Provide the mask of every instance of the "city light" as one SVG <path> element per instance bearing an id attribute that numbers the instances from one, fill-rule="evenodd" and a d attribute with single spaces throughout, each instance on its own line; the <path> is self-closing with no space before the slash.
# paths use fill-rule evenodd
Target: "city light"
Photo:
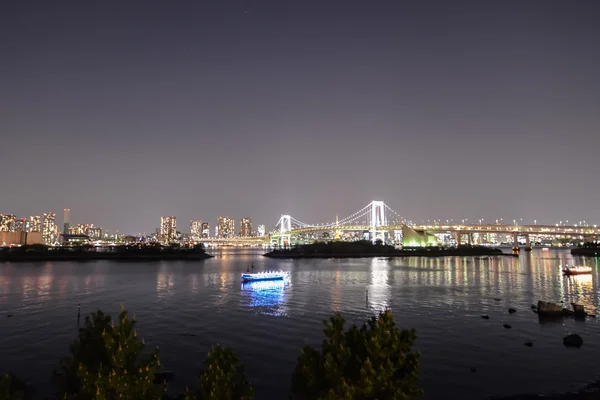
<path id="1" fill-rule="evenodd" d="M 512 242 L 514 234 L 537 241 L 550 240 L 555 237 L 570 238 L 576 243 L 596 241 L 600 234 L 597 225 L 590 226 L 584 219 L 573 225 L 568 225 L 568 220 L 552 225 L 538 225 L 538 220 L 533 218 L 533 225 L 523 225 L 523 218 L 513 219 L 513 225 L 504 225 L 502 217 L 486 225 L 484 218 L 479 218 L 470 226 L 468 218 L 460 219 L 460 224 L 453 225 L 453 219 L 430 219 L 417 225 L 399 216 L 383 202 L 373 202 L 344 218 L 336 217 L 335 222 L 325 222 L 305 223 L 289 215 L 282 215 L 276 225 L 268 232 L 263 225 L 258 225 L 256 231 L 252 231 L 252 218 L 241 216 L 239 232 L 235 231 L 234 218 L 223 216 L 217 218 L 214 237 L 210 237 L 210 226 L 208 222 L 199 220 L 190 220 L 189 232 L 177 232 L 176 216 L 163 216 L 155 233 L 131 235 L 109 234 L 93 224 L 69 224 L 67 234 L 59 233 L 54 212 L 28 218 L 18 218 L 13 214 L 0 214 L 0 240 L 8 245 L 17 245 L 39 243 L 58 245 L 80 241 L 87 243 L 153 243 L 187 245 L 203 244 L 207 246 L 289 246 L 301 243 L 310 243 L 316 240 L 383 240 L 386 244 L 405 245 L 415 244 L 426 245 L 455 245 L 461 237 L 469 236 L 469 244 L 495 244 Z M 70 220 L 70 209 L 65 209 L 65 222 Z"/>
<path id="2" fill-rule="evenodd" d="M 248 237 L 252 236 L 252 225 L 251 218 L 245 217 L 246 218 L 241 218 L 240 225 L 240 236 L 243 237 Z"/>
<path id="3" fill-rule="evenodd" d="M 230 238 L 235 236 L 235 223 L 233 218 L 220 216 L 217 220 L 217 238 Z"/>
<path id="4" fill-rule="evenodd" d="M 196 221 L 192 220 L 191 222 L 190 220 L 190 238 L 193 240 L 198 240 L 201 238 L 203 229 L 202 224 L 203 226 L 203 222 L 201 221 L 196 220 Z"/>
<path id="5" fill-rule="evenodd" d="M 172 216 L 168 216 L 166 217 L 161 217 L 160 234 L 160 241 L 167 244 L 172 243 L 176 241 L 177 234 L 176 227 L 176 217 Z"/>

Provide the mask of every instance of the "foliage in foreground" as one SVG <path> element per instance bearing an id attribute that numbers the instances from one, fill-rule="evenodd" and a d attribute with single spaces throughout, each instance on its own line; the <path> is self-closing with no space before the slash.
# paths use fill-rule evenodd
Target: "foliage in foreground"
<path id="1" fill-rule="evenodd" d="M 301 351 L 292 378 L 292 390 L 296 398 L 308 400 L 412 400 L 420 397 L 421 391 L 418 386 L 418 370 L 419 354 L 411 350 L 415 339 L 415 330 L 401 330 L 395 325 L 391 312 L 385 311 L 377 317 L 373 317 L 359 329 L 354 325 L 344 332 L 344 318 L 338 313 L 323 323 L 325 338 L 319 351 L 307 346 Z M 85 326 L 79 330 L 78 337 L 70 348 L 70 356 L 61 361 L 60 371 L 55 374 L 58 399 L 81 400 L 111 400 L 116 399 L 161 400 L 166 398 L 167 383 L 157 383 L 157 373 L 161 367 L 157 349 L 143 358 L 144 341 L 137 336 L 135 316 L 129 320 L 123 307 L 116 326 L 109 316 L 99 311 L 85 318 Z M 186 389 L 185 400 L 251 400 L 255 398 L 254 389 L 245 377 L 243 365 L 231 348 L 216 346 L 210 350 L 199 377 L 198 389 L 194 392 Z M 11 375 L 0 376 L 0 400 L 26 400 L 31 397 L 25 384 Z"/>
<path id="2" fill-rule="evenodd" d="M 139 338 L 135 329 L 135 317 L 131 320 L 127 318 L 127 311 L 122 307 L 117 326 L 112 322 L 110 317 L 99 311 L 85 318 L 85 327 L 79 330 L 78 338 L 70 347 L 70 356 L 61 362 L 61 372 L 57 376 L 59 398 L 76 399 L 93 399 L 98 400 L 123 398 L 128 399 L 161 399 L 166 390 L 166 385 L 154 385 L 155 374 L 160 368 L 157 348 L 145 359 L 140 358 L 145 345 L 143 340 Z"/>
<path id="3" fill-rule="evenodd" d="M 25 399 L 29 397 L 28 389 L 25 383 L 21 381 L 11 374 L 7 374 L 0 375 L 0 400 L 21 400 Z"/>
<path id="4" fill-rule="evenodd" d="M 209 352 L 199 379 L 199 387 L 194 395 L 189 389 L 185 395 L 186 400 L 207 400 L 211 399 L 224 400 L 253 400 L 255 397 L 253 388 L 247 380 L 244 373 L 244 368 L 237 355 L 229 348 L 217 346 L 212 348 Z"/>
<path id="5" fill-rule="evenodd" d="M 418 383 L 419 354 L 411 349 L 416 337 L 415 330 L 401 330 L 395 325 L 391 312 L 385 311 L 377 317 L 373 317 L 360 328 L 353 325 L 348 330 L 344 331 L 345 322 L 341 314 L 337 313 L 323 324 L 325 337 L 319 352 L 308 345 L 302 350 L 292 377 L 292 391 L 298 398 L 328 400 L 341 399 L 356 400 L 367 399 L 390 400 L 406 400 L 420 398 L 421 392 Z"/>

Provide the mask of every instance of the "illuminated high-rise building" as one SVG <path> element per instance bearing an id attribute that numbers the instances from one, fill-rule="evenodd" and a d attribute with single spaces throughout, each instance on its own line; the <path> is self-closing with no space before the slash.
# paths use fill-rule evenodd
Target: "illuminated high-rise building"
<path id="1" fill-rule="evenodd" d="M 266 232 L 265 227 L 265 225 L 259 225 L 257 229 L 258 236 L 264 236 Z"/>
<path id="2" fill-rule="evenodd" d="M 172 216 L 165 217 L 161 217 L 160 236 L 161 236 L 160 240 L 164 243 L 171 243 L 176 241 L 177 234 L 176 229 L 176 217 Z"/>
<path id="3" fill-rule="evenodd" d="M 102 237 L 102 229 L 97 227 L 94 227 L 92 223 L 85 231 L 85 235 L 92 239 L 101 239 Z"/>
<path id="4" fill-rule="evenodd" d="M 70 227 L 68 232 L 67 233 L 67 234 L 80 235 L 87 235 L 87 233 L 86 233 L 89 229 L 94 228 L 94 224 L 78 224 Z"/>
<path id="5" fill-rule="evenodd" d="M 30 216 L 29 227 L 29 232 L 40 232 L 41 230 L 41 217 L 39 216 Z"/>
<path id="6" fill-rule="evenodd" d="M 9 231 L 12 232 L 21 232 L 21 226 L 20 219 L 17 219 L 16 216 L 11 214 L 10 216 L 9 225 Z"/>
<path id="7" fill-rule="evenodd" d="M 25 218 L 21 218 L 19 219 L 15 219 L 12 224 L 11 228 L 11 232 L 27 232 L 28 224 L 29 226 L 27 219 Z"/>
<path id="8" fill-rule="evenodd" d="M 223 216 L 217 218 L 217 238 L 232 238 L 235 234 L 235 223 L 233 218 L 227 217 L 221 217 Z"/>
<path id="9" fill-rule="evenodd" d="M 240 235 L 242 237 L 250 237 L 252 234 L 252 227 L 251 218 L 241 218 Z"/>
<path id="10" fill-rule="evenodd" d="M 47 244 L 52 244 L 55 240 L 56 229 L 55 218 L 55 213 L 45 213 L 43 214 L 41 230 L 42 234 L 42 241 Z"/>
<path id="11" fill-rule="evenodd" d="M 16 218 L 17 217 L 13 214 L 0 214 L 0 232 L 11 232 Z"/>
<path id="12" fill-rule="evenodd" d="M 209 223 L 207 222 L 203 222 L 201 226 L 201 237 L 204 238 L 209 238 L 210 236 L 210 230 Z"/>
<path id="13" fill-rule="evenodd" d="M 0 232 L 11 232 L 12 226 L 14 225 L 15 221 L 16 218 L 14 214 L 0 214 Z"/>
<path id="14" fill-rule="evenodd" d="M 70 218 L 70 209 L 66 208 L 64 209 L 63 226 L 63 234 L 69 234 Z"/>
<path id="15" fill-rule="evenodd" d="M 190 236 L 192 240 L 198 240 L 201 236 L 202 225 L 202 221 L 195 220 L 191 220 L 190 223 Z"/>

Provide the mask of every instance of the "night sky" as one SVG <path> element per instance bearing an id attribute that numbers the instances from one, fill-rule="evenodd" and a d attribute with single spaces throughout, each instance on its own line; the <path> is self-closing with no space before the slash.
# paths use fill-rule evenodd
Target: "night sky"
<path id="1" fill-rule="evenodd" d="M 600 1 L 334 1 L 330 0 L 274 1 L 30 1 L 8 0 L 0 2 L 0 213 L 13 213 L 20 217 L 55 211 L 60 224 L 64 207 L 71 208 L 71 223 L 94 223 L 109 230 L 131 233 L 154 231 L 161 215 L 176 215 L 180 231 L 189 231 L 189 219 L 209 220 L 212 229 L 218 214 L 238 218 L 247 215 L 271 228 L 285 212 L 304 222 L 326 222 L 349 214 L 378 198 L 411 220 L 455 218 L 520 220 L 556 223 L 560 220 L 600 222 L 599 150 L 600 146 Z"/>

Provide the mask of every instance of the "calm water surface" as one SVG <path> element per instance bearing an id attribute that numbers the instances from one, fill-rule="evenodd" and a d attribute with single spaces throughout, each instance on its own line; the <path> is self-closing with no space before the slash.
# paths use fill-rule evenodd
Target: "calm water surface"
<path id="1" fill-rule="evenodd" d="M 100 309 L 115 315 L 123 303 L 138 319 L 138 330 L 149 345 L 160 346 L 162 364 L 177 375 L 170 385 L 174 392 L 196 384 L 196 375 L 210 345 L 218 343 L 233 346 L 244 362 L 250 379 L 256 385 L 258 398 L 287 398 L 291 373 L 303 344 L 320 345 L 322 321 L 336 311 L 342 311 L 349 322 L 360 322 L 386 307 L 392 310 L 399 326 L 417 329 L 417 345 L 422 354 L 421 375 L 426 399 L 483 399 L 491 395 L 507 395 L 525 392 L 548 392 L 569 390 L 595 378 L 600 347 L 600 324 L 591 318 L 582 323 L 568 318 L 560 323 L 541 323 L 529 307 L 539 299 L 582 303 L 594 313 L 600 303 L 597 259 L 573 260 L 568 251 L 533 252 L 519 257 L 459 258 L 352 259 L 348 260 L 268 260 L 252 250 L 227 250 L 217 253 L 215 258 L 202 262 L 119 263 L 115 262 L 0 264 L 0 370 L 9 370 L 35 384 L 41 396 L 51 393 L 50 374 L 76 335 L 77 304 L 81 303 L 82 315 Z M 256 270 L 279 269 L 291 271 L 291 282 L 286 286 L 270 283 L 240 285 L 239 275 L 253 261 Z M 560 276 L 559 264 L 575 262 L 594 266 L 593 275 L 568 278 Z M 562 344 L 563 335 L 576 332 L 584 338 L 582 349 L 567 349 Z M 518 309 L 516 314 L 508 315 L 509 306 Z M 527 340 L 535 343 L 532 349 L 523 345 Z M 489 314 L 490 320 L 482 320 L 481 314 Z M 513 329 L 502 328 L 507 322 Z"/>

